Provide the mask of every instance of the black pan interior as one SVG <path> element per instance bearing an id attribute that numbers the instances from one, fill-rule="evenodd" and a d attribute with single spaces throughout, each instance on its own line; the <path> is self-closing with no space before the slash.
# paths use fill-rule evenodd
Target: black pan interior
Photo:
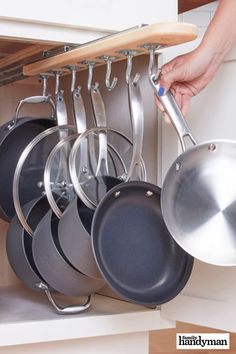
<path id="1" fill-rule="evenodd" d="M 0 204 L 5 213 L 10 220 L 14 216 L 15 212 L 12 193 L 12 186 L 15 169 L 20 156 L 24 149 L 32 139 L 46 129 L 55 125 L 55 121 L 51 119 L 40 119 L 24 118 L 24 123 L 17 124 L 10 132 L 5 131 L 7 125 L 1 126 L 0 137 L 0 186 L 1 184 L 0 193 Z M 22 205 L 39 196 L 39 188 L 33 184 L 32 186 L 28 186 L 29 178 L 25 190 L 27 197 L 25 200 L 21 199 Z M 37 171 L 30 172 L 36 175 Z M 2 214 L 0 217 L 6 219 Z M 22 122 L 22 118 L 21 120 L 18 122 Z M 30 192 L 30 198 L 28 195 Z"/>
<path id="2" fill-rule="evenodd" d="M 169 233 L 163 220 L 160 205 L 160 188 L 151 184 L 140 182 L 128 182 L 115 187 L 107 194 L 98 207 L 94 215 L 92 227 L 92 239 L 95 256 L 101 272 L 112 288 L 124 297 L 136 303 L 151 305 L 158 305 L 169 301 L 181 291 L 190 276 L 193 264 L 193 258 L 180 248 Z M 115 197 L 115 193 L 120 192 L 119 196 Z M 148 196 L 152 192 L 153 196 Z"/>

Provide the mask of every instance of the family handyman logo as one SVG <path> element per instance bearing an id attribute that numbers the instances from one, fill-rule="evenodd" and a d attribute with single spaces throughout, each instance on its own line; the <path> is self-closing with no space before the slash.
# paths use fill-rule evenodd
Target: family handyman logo
<path id="1" fill-rule="evenodd" d="M 229 349 L 230 347 L 230 338 L 229 333 L 177 333 L 176 336 L 176 348 L 181 350 L 186 349 Z"/>

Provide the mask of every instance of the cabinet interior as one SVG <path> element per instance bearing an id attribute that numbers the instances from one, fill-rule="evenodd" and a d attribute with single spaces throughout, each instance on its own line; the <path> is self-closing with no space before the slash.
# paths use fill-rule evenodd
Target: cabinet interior
<path id="1" fill-rule="evenodd" d="M 109 126 L 118 130 L 132 137 L 128 103 L 128 95 L 127 86 L 125 80 L 126 60 L 112 64 L 112 75 L 118 77 L 118 83 L 114 91 L 108 92 L 105 86 L 105 76 L 106 70 L 105 66 L 100 66 L 94 69 L 94 75 L 93 80 L 99 82 L 100 87 L 105 103 L 108 122 Z M 146 163 L 148 178 L 149 182 L 156 182 L 157 178 L 157 129 L 156 108 L 154 100 L 150 100 L 150 96 L 153 95 L 148 79 L 147 71 L 149 58 L 146 54 L 133 59 L 133 73 L 139 72 L 141 75 L 141 86 L 145 112 L 145 126 L 143 156 Z M 28 96 L 39 95 L 42 89 L 39 77 L 32 77 L 2 86 L 0 88 L 0 124 L 13 119 L 16 106 L 19 100 Z M 8 226 L 6 222 L 0 220 L 0 286 L 6 286 L 19 285 L 20 282 L 11 269 L 6 254 L 6 237 Z M 9 57 L 38 44 L 26 42 L 0 40 L 0 63 L 1 68 L 1 60 L 5 59 Z M 92 112 L 89 95 L 86 88 L 87 78 L 87 69 L 77 73 L 77 84 L 82 85 L 82 93 L 85 105 L 88 123 L 88 128 L 94 125 Z M 70 88 L 71 78 L 69 74 L 61 77 L 60 86 L 64 91 L 67 108 L 69 123 L 73 123 L 71 99 L 70 98 Z M 35 106 L 31 105 L 23 108 L 20 116 L 47 116 L 50 114 L 47 105 L 39 105 Z M 48 85 L 48 93 L 54 94 L 54 79 L 50 77 Z"/>

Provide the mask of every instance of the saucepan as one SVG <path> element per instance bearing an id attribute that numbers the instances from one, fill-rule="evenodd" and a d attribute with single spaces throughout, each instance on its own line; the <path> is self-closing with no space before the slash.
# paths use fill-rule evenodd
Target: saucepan
<path id="1" fill-rule="evenodd" d="M 35 289 L 40 289 L 44 291 L 57 312 L 61 314 L 76 313 L 80 312 L 88 308 L 90 304 L 90 296 L 85 305 L 79 306 L 70 306 L 63 309 L 56 305 L 52 298 L 50 291 L 50 287 L 54 289 L 56 288 L 46 279 L 37 266 L 32 253 L 32 235 L 38 223 L 49 210 L 49 205 L 45 197 L 43 196 L 33 201 L 26 207 L 27 215 L 24 210 L 22 214 L 26 224 L 26 233 L 19 225 L 19 220 L 15 217 L 11 224 L 8 234 L 8 242 L 7 246 L 8 256 L 13 269 L 21 280 L 27 285 Z M 15 173 L 14 183 L 14 189 L 16 192 L 19 188 L 19 182 L 21 175 L 22 168 L 26 159 L 31 157 L 30 153 L 37 143 L 41 143 L 42 139 L 56 132 L 59 139 L 61 136 L 60 132 L 66 133 L 75 131 L 73 127 L 63 125 L 65 126 L 53 127 L 54 130 L 50 129 L 34 139 L 27 147 L 20 159 L 18 168 Z M 78 286 L 80 289 L 80 295 L 82 294 L 81 289 L 86 289 L 83 294 L 90 294 L 91 288 L 86 279 L 78 274 L 78 272 L 72 270 L 73 274 L 75 287 L 77 286 L 77 292 L 72 292 L 67 288 L 67 294 L 78 295 Z M 63 96 L 59 90 L 57 97 L 57 111 L 60 121 L 65 121 L 65 110 Z M 57 281 L 59 273 L 56 268 L 57 276 L 54 281 Z M 60 200 L 61 204 L 68 201 Z M 21 206 L 16 206 L 21 210 Z M 69 281 L 68 277 L 64 278 Z M 98 287 L 102 287 L 100 283 Z M 45 235 L 47 238 L 47 233 Z"/>
<path id="2" fill-rule="evenodd" d="M 88 253 L 84 252 L 84 243 L 88 250 L 88 237 L 85 231 L 86 227 L 83 224 L 79 229 L 78 223 L 82 221 L 72 214 L 73 208 L 77 211 L 77 206 L 73 207 L 74 203 L 79 204 L 78 200 L 72 200 L 68 207 L 70 211 L 71 225 L 71 229 L 78 233 L 82 229 L 82 235 L 80 236 L 83 241 L 79 246 L 72 242 L 69 246 L 71 252 L 67 253 L 63 246 L 56 241 L 57 233 L 53 226 L 58 221 L 53 215 L 51 210 L 41 221 L 39 226 L 34 233 L 33 248 L 34 258 L 43 275 L 51 284 L 56 280 L 51 265 L 45 262 L 45 248 L 47 254 L 51 254 L 50 258 L 54 260 L 55 269 L 60 268 L 70 272 L 70 265 L 75 266 L 71 254 L 76 253 L 76 262 L 78 257 L 82 267 L 76 267 L 78 271 L 88 276 L 101 279 L 93 282 L 94 286 L 89 288 L 92 293 L 105 284 L 98 271 L 91 251 L 90 258 Z M 74 140 L 78 135 L 75 134 L 62 139 L 54 148 L 51 152 L 46 163 L 44 185 L 49 202 L 56 216 L 60 218 L 62 213 L 53 192 L 53 184 L 55 171 L 60 174 L 61 150 L 69 151 Z M 72 88 L 73 107 L 77 122 L 84 123 L 82 127 L 86 127 L 86 119 L 83 101 L 81 94 L 81 88 L 76 89 Z M 59 277 L 59 282 L 65 281 L 62 285 L 54 285 L 57 289 L 68 295 L 69 290 L 73 285 L 69 276 Z M 87 149 L 87 144 L 83 144 L 80 158 L 83 160 L 84 167 L 88 165 L 90 155 Z M 116 165 L 114 169 L 113 162 L 114 156 L 116 156 L 116 152 L 113 147 L 109 147 L 109 167 L 113 168 L 113 174 L 116 173 Z M 83 217 L 91 220 L 84 223 L 91 223 L 93 212 L 81 203 Z M 62 172 L 67 174 L 67 154 L 63 158 Z M 71 240 L 67 230 L 65 239 L 68 245 Z M 77 289 L 82 289 L 82 284 L 86 282 L 82 281 L 76 284 Z M 63 194 L 63 200 L 65 197 L 70 201 L 67 197 L 67 191 L 66 188 Z M 46 239 L 40 235 L 40 231 L 47 235 Z M 100 124 L 100 115 L 97 119 L 97 124 Z M 90 250 L 91 246 L 90 235 L 89 237 Z M 74 269 L 71 269 L 72 274 L 75 273 Z M 67 179 L 66 184 L 71 184 Z M 86 262 L 81 262 L 81 257 Z M 121 158 L 119 163 L 123 164 Z M 89 267 L 85 268 L 88 262 Z M 56 260 L 58 264 L 56 267 Z"/>
<path id="3" fill-rule="evenodd" d="M 50 209 L 43 219 L 41 219 L 34 233 L 32 247 L 34 259 L 37 267 L 42 275 L 47 281 L 51 285 L 58 291 L 66 295 L 78 296 L 92 294 L 104 286 L 106 282 L 102 279 L 96 279 L 88 276 L 75 268 L 65 254 L 58 240 L 58 226 L 59 218 Z M 77 117 L 85 119 L 82 97 L 79 96 L 80 92 L 77 92 L 77 109 L 80 108 L 77 112 Z M 60 142 L 54 149 L 59 147 L 59 153 L 60 151 L 60 147 L 65 147 L 65 143 L 70 142 L 71 139 L 67 138 Z M 47 178 L 45 183 L 46 191 L 50 190 L 51 184 L 51 180 L 49 177 L 49 184 L 47 187 Z M 57 207 L 59 208 L 59 214 L 63 209 L 63 205 L 56 200 Z M 49 162 L 53 158 L 52 151 L 49 157 Z M 67 169 L 66 160 L 63 168 Z"/>
<path id="4" fill-rule="evenodd" d="M 161 201 L 163 217 L 169 231 L 178 244 L 190 254 L 203 262 L 221 266 L 236 266 L 236 260 L 236 162 L 236 142 L 228 140 L 213 140 L 197 144 L 171 92 L 163 96 L 158 96 L 159 84 L 153 75 L 150 80 L 155 92 L 169 116 L 177 132 L 184 152 L 175 160 L 168 171 L 163 184 Z M 186 149 L 186 138 L 192 142 L 192 147 Z"/>

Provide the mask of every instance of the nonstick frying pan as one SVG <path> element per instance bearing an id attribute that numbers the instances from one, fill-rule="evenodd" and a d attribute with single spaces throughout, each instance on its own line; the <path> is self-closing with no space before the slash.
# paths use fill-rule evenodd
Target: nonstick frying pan
<path id="1" fill-rule="evenodd" d="M 175 160 L 168 171 L 163 184 L 161 201 L 163 216 L 169 231 L 178 244 L 189 253 L 201 261 L 212 264 L 222 266 L 236 266 L 236 260 L 236 142 L 228 140 L 213 140 L 197 144 L 190 131 L 179 108 L 170 92 L 159 98 L 164 108 L 168 114 L 177 132 L 184 152 Z M 152 83 L 156 95 L 158 96 L 159 85 L 153 76 Z M 193 145 L 192 147 L 186 150 L 185 138 L 189 138 Z"/>
<path id="2" fill-rule="evenodd" d="M 20 156 L 24 149 L 33 138 L 48 128 L 53 127 L 56 123 L 54 117 L 54 105 L 50 97 L 45 95 L 41 96 L 34 96 L 23 99 L 20 101 L 16 109 L 15 116 L 13 120 L 2 125 L 0 129 L 0 183 L 2 187 L 0 189 L 0 218 L 8 221 L 15 215 L 15 210 L 13 200 L 12 190 L 14 171 Z M 41 103 L 51 104 L 53 113 L 51 118 L 47 118 L 19 117 L 19 113 L 22 107 L 27 104 L 38 104 Z M 38 188 L 29 181 L 26 185 L 22 186 L 22 193 L 23 203 L 26 203 L 29 193 L 29 189 L 33 199 L 34 191 Z M 29 171 L 29 175 L 33 173 L 33 171 Z M 26 200 L 23 199 L 25 195 Z"/>
<path id="3" fill-rule="evenodd" d="M 120 184 L 110 190 L 98 206 L 93 217 L 92 228 L 92 244 L 94 253 L 99 269 L 106 280 L 113 289 L 124 297 L 133 302 L 148 305 L 159 305 L 172 299 L 182 290 L 189 278 L 193 264 L 193 257 L 188 254 L 174 241 L 165 225 L 162 215 L 160 204 L 160 188 L 150 183 L 135 181 Z M 141 95 L 138 82 L 129 81 L 129 93 L 132 98 L 132 115 L 142 115 L 138 119 L 143 119 L 143 108 L 141 102 Z M 135 162 L 134 167 L 139 167 Z"/>

